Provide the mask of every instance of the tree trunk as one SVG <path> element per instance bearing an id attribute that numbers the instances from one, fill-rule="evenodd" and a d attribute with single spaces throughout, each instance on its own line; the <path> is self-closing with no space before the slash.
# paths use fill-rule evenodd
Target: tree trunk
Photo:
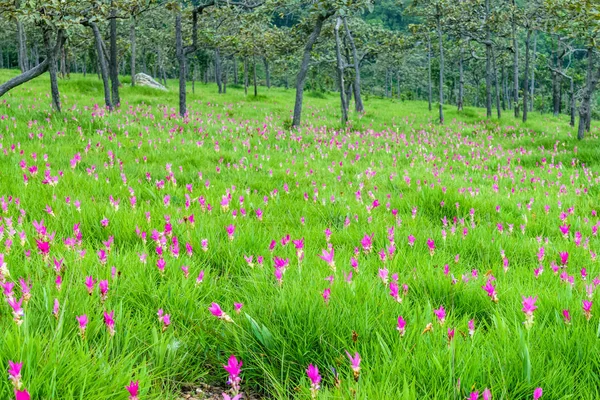
<path id="1" fill-rule="evenodd" d="M 538 31 L 536 30 L 535 29 L 534 33 L 533 54 L 531 79 L 530 100 L 530 111 L 533 111 L 534 105 L 535 82 L 536 63 L 537 59 L 537 43 Z"/>
<path id="2" fill-rule="evenodd" d="M 222 79 L 223 87 L 223 94 L 227 93 L 226 92 L 227 86 L 227 80 L 228 68 L 227 59 L 225 59 L 224 61 L 223 59 L 222 67 L 223 81 Z"/>
<path id="3" fill-rule="evenodd" d="M 558 117 L 560 113 L 560 101 L 561 101 L 559 92 L 560 92 L 561 81 L 561 77 L 558 72 L 552 70 L 552 88 L 553 110 L 553 116 Z M 555 63 L 555 67 L 559 68 L 558 67 Z"/>
<path id="4" fill-rule="evenodd" d="M 506 78 L 504 62 L 503 62 L 501 67 L 502 85 L 502 110 L 505 111 L 507 106 L 508 91 L 507 84 L 507 78 Z"/>
<path id="5" fill-rule="evenodd" d="M 253 79 L 254 93 L 254 97 L 256 97 L 258 96 L 257 87 L 257 78 L 256 59 L 254 55 L 253 57 Z"/>
<path id="6" fill-rule="evenodd" d="M 61 112 L 61 107 L 60 96 L 58 87 L 57 70 L 56 55 L 57 53 L 53 47 L 51 43 L 50 32 L 50 28 L 44 28 L 43 33 L 43 37 L 47 60 L 48 60 L 48 70 L 50 77 L 51 91 L 52 101 L 52 105 L 55 111 Z M 61 45 L 58 51 L 62 49 Z"/>
<path id="7" fill-rule="evenodd" d="M 444 102 L 444 63 L 443 40 L 443 35 L 441 25 L 441 16 L 438 12 L 437 17 L 437 30 L 439 42 L 439 51 L 440 55 L 439 64 L 440 64 L 439 69 L 439 121 L 443 126 L 444 122 L 443 106 Z"/>
<path id="8" fill-rule="evenodd" d="M 292 126 L 297 128 L 300 127 L 301 121 L 302 106 L 304 89 L 313 47 L 321 32 L 322 27 L 326 19 L 333 15 L 332 11 L 327 13 L 328 14 L 318 16 L 313 30 L 308 39 L 303 52 L 303 56 L 299 72 L 298 71 L 296 86 L 296 94 Z"/>
<path id="9" fill-rule="evenodd" d="M 463 49 L 462 42 L 459 50 L 459 84 L 457 102 L 457 111 L 463 111 L 464 88 L 464 73 L 463 62 L 464 58 Z"/>
<path id="10" fill-rule="evenodd" d="M 117 11 L 114 4 L 114 1 L 111 1 L 110 20 L 110 47 L 109 68 L 112 93 L 112 103 L 114 107 L 118 107 L 120 105 L 118 72 L 117 47 L 117 27 L 116 23 Z"/>
<path id="11" fill-rule="evenodd" d="M 345 29 L 346 36 L 351 47 L 354 67 L 355 77 L 353 87 L 354 93 L 355 111 L 359 113 L 364 112 L 364 106 L 361 95 L 361 85 L 360 64 L 354 39 L 349 29 L 346 18 L 344 16 L 343 20 Z"/>
<path id="12" fill-rule="evenodd" d="M 428 62 L 428 103 L 429 111 L 433 110 L 432 109 L 432 77 L 431 56 L 431 41 L 429 33 L 428 35 L 428 52 L 427 56 Z"/>
<path id="13" fill-rule="evenodd" d="M 493 46 L 492 49 L 492 57 L 494 76 L 494 80 L 496 95 L 496 100 L 497 116 L 499 120 L 501 117 L 500 90 L 500 86 L 498 76 L 498 69 L 497 69 L 495 53 Z"/>
<path id="14" fill-rule="evenodd" d="M 215 48 L 215 61 L 214 65 L 215 71 L 215 80 L 218 87 L 218 93 L 221 94 L 223 89 L 222 86 L 222 76 L 220 52 L 219 48 Z"/>
<path id="15" fill-rule="evenodd" d="M 193 63 L 192 78 L 192 93 L 195 94 L 195 83 L 197 72 L 197 64 L 195 63 Z"/>
<path id="16" fill-rule="evenodd" d="M 265 69 L 265 75 L 266 85 L 269 90 L 271 86 L 270 69 L 269 63 L 267 58 L 263 56 L 263 60 Z"/>
<path id="17" fill-rule="evenodd" d="M 187 113 L 186 94 L 186 55 L 184 51 L 183 45 L 181 21 L 181 12 L 177 12 L 175 20 L 176 30 L 176 56 L 178 60 L 179 64 L 179 114 L 181 117 L 185 117 Z"/>
<path id="18" fill-rule="evenodd" d="M 237 85 L 238 85 L 239 81 L 238 76 L 238 66 L 237 59 L 234 55 L 233 60 L 233 74 L 234 84 Z"/>
<path id="19" fill-rule="evenodd" d="M 105 56 L 104 55 L 102 39 L 100 32 L 95 22 L 89 22 L 89 26 L 91 27 L 94 37 L 97 55 L 98 59 L 99 69 L 103 83 L 105 102 L 106 108 L 111 111 L 113 107 L 111 100 L 108 74 Z"/>
<path id="20" fill-rule="evenodd" d="M 594 65 L 593 48 L 589 48 L 587 53 L 588 57 L 588 64 L 586 80 L 586 85 L 584 89 L 581 103 L 579 111 L 580 117 L 578 131 L 578 140 L 583 140 L 586 131 L 589 132 L 591 127 L 591 99 L 598 80 L 598 73 L 594 73 Z"/>
<path id="21" fill-rule="evenodd" d="M 517 33 L 517 24 L 515 12 L 513 10 L 512 21 L 512 30 L 513 52 L 513 88 L 514 110 L 514 114 L 515 118 L 519 118 L 520 113 L 519 110 L 519 51 Z M 515 10 L 516 6 L 515 0 L 512 0 L 512 5 Z"/>
<path id="22" fill-rule="evenodd" d="M 249 78 L 248 80 L 248 62 L 247 57 L 244 57 L 244 66 L 243 64 L 244 69 L 243 73 L 244 85 L 244 90 L 246 97 L 248 93 Z"/>
<path id="23" fill-rule="evenodd" d="M 574 80 L 572 76 L 570 79 L 570 126 L 574 127 L 575 125 L 575 115 L 576 103 L 574 87 Z"/>
<path id="24" fill-rule="evenodd" d="M 18 51 L 18 61 L 19 67 L 22 73 L 29 70 L 29 61 L 27 55 L 27 50 L 26 35 L 25 30 L 21 21 L 17 20 L 16 24 L 17 26 Z"/>
<path id="25" fill-rule="evenodd" d="M 523 98 L 523 122 L 527 122 L 528 106 L 529 84 L 529 75 L 530 57 L 530 53 L 529 49 L 530 47 L 531 31 L 528 27 L 526 34 L 525 47 L 525 68 L 524 75 Z"/>
<path id="26" fill-rule="evenodd" d="M 131 86 L 133 87 L 135 86 L 136 64 L 136 23 L 135 16 L 132 15 L 130 23 L 130 37 L 131 53 L 130 64 Z"/>
<path id="27" fill-rule="evenodd" d="M 341 123 L 344 127 L 346 124 L 348 119 L 347 110 L 347 106 L 345 93 L 344 72 L 344 63 L 342 58 L 341 47 L 341 42 L 339 34 L 339 28 L 342 23 L 342 19 L 338 16 L 335 28 L 336 55 L 337 61 L 337 73 L 338 77 L 339 87 L 341 106 Z"/>

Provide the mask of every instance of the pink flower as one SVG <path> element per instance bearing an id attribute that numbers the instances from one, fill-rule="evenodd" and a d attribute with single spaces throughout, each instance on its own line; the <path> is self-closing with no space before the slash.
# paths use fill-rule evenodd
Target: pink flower
<path id="1" fill-rule="evenodd" d="M 232 397 L 225 393 L 222 393 L 223 399 L 224 400 L 241 400 L 243 395 L 244 394 L 238 394 L 233 397 Z"/>
<path id="2" fill-rule="evenodd" d="M 322 296 L 326 304 L 328 304 L 329 300 L 330 300 L 331 290 L 330 288 L 326 288 L 323 293 Z"/>
<path id="3" fill-rule="evenodd" d="M 592 318 L 591 310 L 593 305 L 592 301 L 584 300 L 582 301 L 582 305 L 583 311 L 585 316 L 588 321 Z"/>
<path id="4" fill-rule="evenodd" d="M 114 315 L 114 311 L 113 309 L 110 313 L 104 312 L 104 321 L 106 326 L 107 326 L 109 333 L 111 337 L 115 335 L 115 328 L 114 330 L 115 324 Z"/>
<path id="5" fill-rule="evenodd" d="M 478 400 L 479 398 L 479 392 L 477 391 L 473 391 L 475 392 L 471 392 L 469 396 L 468 400 Z"/>
<path id="6" fill-rule="evenodd" d="M 402 303 L 402 299 L 399 295 L 399 286 L 397 282 L 396 281 L 392 281 L 389 285 L 390 291 L 390 296 L 394 298 L 398 303 Z"/>
<path id="7" fill-rule="evenodd" d="M 311 382 L 311 391 L 313 398 L 316 398 L 317 391 L 320 389 L 321 376 L 320 375 L 317 367 L 312 364 L 310 364 L 307 369 L 306 372 L 308 377 Z"/>
<path id="8" fill-rule="evenodd" d="M 58 299 L 54 299 L 53 314 L 56 319 L 58 319 L 59 315 L 59 308 L 60 306 L 59 301 Z"/>
<path id="9" fill-rule="evenodd" d="M 232 224 L 231 224 L 226 227 L 226 231 L 228 236 L 231 241 L 234 239 L 235 226 Z"/>
<path id="10" fill-rule="evenodd" d="M 559 252 L 559 255 L 561 260 L 561 264 L 563 265 L 567 265 L 569 256 L 569 253 L 567 252 Z"/>
<path id="11" fill-rule="evenodd" d="M 484 286 L 482 286 L 482 289 L 486 291 L 488 296 L 491 298 L 492 302 L 496 303 L 498 302 L 498 298 L 494 287 L 491 280 L 488 280 Z"/>
<path id="12" fill-rule="evenodd" d="M 238 315 L 241 311 L 242 306 L 243 308 L 243 303 L 236 303 L 238 302 L 234 303 L 234 308 L 237 314 L 238 312 Z"/>
<path id="13" fill-rule="evenodd" d="M 322 254 L 318 256 L 326 262 L 327 262 L 331 269 L 335 271 L 334 252 L 333 246 L 329 251 L 326 250 L 322 250 Z"/>
<path id="14" fill-rule="evenodd" d="M 448 328 L 448 331 L 447 331 L 449 346 L 450 344 L 454 338 L 455 334 L 455 329 L 453 328 Z"/>
<path id="15" fill-rule="evenodd" d="M 435 251 L 435 243 L 433 239 L 429 238 L 427 240 L 427 245 L 429 249 L 430 255 L 433 256 Z"/>
<path id="16" fill-rule="evenodd" d="M 85 281 L 85 285 L 87 289 L 89 295 L 91 296 L 93 292 L 94 287 L 96 283 L 96 279 L 95 281 L 92 276 L 87 276 Z"/>
<path id="17" fill-rule="evenodd" d="M 415 242 L 415 237 L 412 235 L 408 235 L 408 242 L 409 246 L 413 246 Z"/>
<path id="18" fill-rule="evenodd" d="M 468 321 L 468 325 L 469 335 L 472 337 L 474 335 L 475 331 L 475 324 L 473 319 L 472 319 Z"/>
<path id="19" fill-rule="evenodd" d="M 442 304 L 439 309 L 432 310 L 438 319 L 438 322 L 442 325 L 444 324 L 445 320 L 446 313 L 444 308 Z"/>
<path id="20" fill-rule="evenodd" d="M 542 397 L 543 393 L 543 389 L 540 387 L 539 387 L 535 389 L 533 393 L 533 399 L 536 400 L 540 399 Z"/>
<path id="21" fill-rule="evenodd" d="M 8 371 L 9 377 L 9 379 L 12 383 L 15 388 L 17 388 L 20 386 L 21 372 L 23 364 L 22 362 L 20 363 L 16 363 L 12 361 L 8 360 L 9 366 Z"/>
<path id="22" fill-rule="evenodd" d="M 353 357 L 347 350 L 346 352 L 348 358 L 349 358 L 353 372 L 355 381 L 358 381 L 360 373 L 360 366 L 361 360 L 360 356 L 358 352 L 357 351 Z"/>
<path id="23" fill-rule="evenodd" d="M 491 392 L 488 388 L 484 388 L 486 389 L 483 392 L 483 400 L 492 400 L 492 396 Z"/>
<path id="24" fill-rule="evenodd" d="M 85 332 L 88 321 L 87 315 L 83 314 L 85 315 L 77 316 L 76 315 L 76 319 L 79 325 L 80 334 L 83 339 L 85 336 Z"/>
<path id="25" fill-rule="evenodd" d="M 403 318 L 402 316 L 399 316 L 397 320 L 397 326 L 396 328 L 399 332 L 401 337 L 403 337 L 405 334 L 406 322 Z"/>
<path id="26" fill-rule="evenodd" d="M 106 301 L 108 289 L 108 280 L 101 280 L 98 285 L 98 286 L 100 290 L 101 298 L 102 302 Z"/>
<path id="27" fill-rule="evenodd" d="M 372 235 L 365 235 L 361 240 L 361 244 L 365 252 L 368 253 L 372 250 L 373 246 L 373 241 L 374 233 L 370 234 Z"/>
<path id="28" fill-rule="evenodd" d="M 522 310 L 525 314 L 527 320 L 523 322 L 528 330 L 533 324 L 534 317 L 533 312 L 538 308 L 535 304 L 537 300 L 537 296 L 535 297 L 524 297 L 523 295 L 523 300 L 522 304 L 523 306 Z"/>
<path id="29" fill-rule="evenodd" d="M 227 365 L 223 365 L 223 367 L 229 374 L 228 382 L 226 382 L 232 386 L 232 390 L 235 394 L 239 393 L 241 380 L 240 374 L 243 363 L 242 361 L 238 361 L 235 355 L 231 355 L 228 361 Z"/>
<path id="30" fill-rule="evenodd" d="M 233 322 L 231 318 L 220 308 L 219 304 L 213 302 L 209 308 L 208 307 L 209 310 L 214 316 L 227 322 Z"/>
<path id="31" fill-rule="evenodd" d="M 128 392 L 129 392 L 130 396 L 129 395 L 129 400 L 138 400 L 139 382 L 140 381 L 131 381 L 129 385 L 125 387 Z"/>
<path id="32" fill-rule="evenodd" d="M 566 309 L 562 311 L 562 313 L 564 320 L 565 324 L 569 325 L 571 322 L 571 318 L 570 313 L 568 309 Z"/>
<path id="33" fill-rule="evenodd" d="M 26 389 L 22 390 L 16 389 L 14 391 L 16 400 L 30 400 L 30 395 Z"/>

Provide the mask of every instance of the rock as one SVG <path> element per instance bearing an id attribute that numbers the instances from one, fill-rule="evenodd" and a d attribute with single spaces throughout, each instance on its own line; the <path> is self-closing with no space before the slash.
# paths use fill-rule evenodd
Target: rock
<path id="1" fill-rule="evenodd" d="M 139 73 L 135 75 L 135 84 L 140 86 L 144 86 L 154 88 L 160 90 L 167 91 L 167 88 L 158 82 L 156 81 L 150 76 L 146 74 L 142 73 Z"/>

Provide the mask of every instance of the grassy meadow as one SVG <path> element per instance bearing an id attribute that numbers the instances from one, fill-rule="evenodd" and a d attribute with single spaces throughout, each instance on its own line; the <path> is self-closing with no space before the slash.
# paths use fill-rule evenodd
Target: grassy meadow
<path id="1" fill-rule="evenodd" d="M 51 113 L 48 77 L 43 77 L 10 92 L 0 99 L 0 272 L 5 300 L 0 307 L 0 365 L 23 362 L 18 386 L 29 391 L 32 399 L 128 399 L 126 385 L 139 380 L 139 399 L 177 399 L 183 389 L 203 383 L 218 386 L 234 397 L 224 365 L 233 354 L 241 361 L 241 392 L 271 399 L 481 399 L 486 388 L 494 399 L 531 399 L 536 388 L 543 388 L 543 399 L 600 399 L 600 268 L 597 255 L 600 250 L 600 141 L 596 120 L 588 139 L 579 142 L 567 119 L 532 112 L 526 125 L 514 119 L 509 109 L 501 119 L 485 120 L 485 109 L 445 107 L 446 125 L 440 126 L 425 102 L 404 102 L 365 95 L 365 115 L 350 114 L 350 124 L 340 128 L 338 94 L 306 94 L 302 130 L 288 130 L 295 91 L 260 87 L 257 98 L 232 85 L 220 96 L 214 84 L 189 86 L 187 119 L 177 115 L 177 81 L 169 81 L 169 93 L 131 86 L 124 77 L 119 110 L 110 113 L 103 108 L 102 85 L 96 76 L 73 75 L 60 83 L 63 113 Z M 14 380 L 0 380 L 0 399 L 13 398 Z M 360 371 L 353 372 L 347 353 L 361 355 Z M 322 381 L 310 380 L 305 370 L 316 365 Z M 228 317 L 208 310 L 216 302 Z M 2 70 L 0 82 L 17 73 Z M 89 319 L 84 332 L 76 316 Z M 104 316 L 114 310 L 114 325 Z"/>

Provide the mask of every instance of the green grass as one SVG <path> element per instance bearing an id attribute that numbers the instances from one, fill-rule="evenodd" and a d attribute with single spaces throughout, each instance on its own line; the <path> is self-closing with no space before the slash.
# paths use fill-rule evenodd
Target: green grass
<path id="1" fill-rule="evenodd" d="M 169 93 L 124 85 L 121 90 L 122 107 L 111 114 L 103 112 L 101 84 L 95 76 L 75 76 L 60 82 L 64 113 L 51 113 L 47 78 L 41 78 L 10 92 L 0 100 L 0 194 L 2 238 L 0 245 L 17 298 L 22 297 L 17 278 L 28 277 L 33 285 L 21 327 L 16 326 L 7 303 L 0 307 L 0 365 L 12 360 L 24 362 L 22 382 L 35 399 L 126 399 L 125 384 L 140 379 L 140 399 L 175 399 L 181 387 L 202 382 L 224 386 L 228 376 L 221 366 L 232 353 L 243 361 L 242 390 L 278 399 L 311 397 L 305 370 L 310 363 L 317 365 L 323 378 L 319 399 L 464 399 L 473 390 L 491 389 L 494 399 L 530 399 L 535 387 L 544 387 L 544 399 L 591 399 L 600 398 L 600 312 L 594 303 L 591 321 L 585 320 L 581 305 L 588 285 L 600 272 L 589 251 L 600 253 L 599 238 L 591 231 L 599 219 L 591 213 L 600 209 L 600 150 L 597 128 L 581 143 L 565 118 L 533 113 L 526 124 L 516 121 L 507 110 L 502 119 L 485 121 L 483 109 L 445 107 L 446 126 L 436 124 L 437 114 L 421 102 L 404 102 L 365 96 L 366 115 L 351 114 L 350 126 L 340 130 L 337 94 L 306 95 L 301 131 L 284 129 L 292 114 L 294 91 L 260 88 L 258 100 L 237 87 L 220 96 L 213 85 L 196 84 L 196 94 L 188 93 L 189 119 L 177 118 L 176 81 L 169 81 Z M 410 288 L 402 303 L 395 302 L 377 274 L 384 265 L 377 253 L 388 246 L 387 231 L 395 226 L 395 253 L 384 266 Z M 163 231 L 167 215 L 182 250 L 177 259 L 165 247 L 166 273 L 159 274 L 152 230 Z M 47 262 L 37 252 L 33 222 L 44 219 L 49 232 L 56 232 Z M 363 235 L 374 233 L 374 251 L 358 255 L 359 271 L 348 284 L 344 276 Z M 574 285 L 564 283 L 549 265 L 563 251 L 569 251 L 568 275 L 574 276 Z M 520 296 L 538 296 L 534 327 L 525 330 Z M 97 287 L 89 297 L 83 281 L 88 276 L 110 280 L 107 300 L 102 304 Z M 324 229 L 330 228 L 337 269 L 335 273 L 318 256 L 327 246 Z M 359 352 L 362 358 L 360 381 L 354 381 L 345 351 Z M 488 270 L 495 276 L 499 302 L 494 304 L 482 289 Z M 274 278 L 273 256 L 291 260 L 280 287 Z M 289 234 L 292 239 L 305 238 L 304 259 L 300 265 L 292 242 L 283 247 L 280 239 Z M 101 316 L 104 310 L 116 310 L 116 335 L 109 336 Z M 76 223 L 81 223 L 82 243 L 74 252 L 65 245 Z M 215 301 L 233 318 L 234 324 L 218 320 L 207 311 Z M 52 258 L 64 259 L 62 291 L 56 289 Z M 560 214 L 573 206 L 568 239 L 559 232 Z M 111 235 L 115 238 L 106 266 L 100 264 L 97 252 Z M 85 314 L 91 319 L 84 339 L 80 338 L 75 316 Z M 159 307 L 171 315 L 172 324 L 164 333 L 156 315 Z M 532 271 L 540 265 L 536 254 L 541 246 L 545 247 L 544 272 L 537 279 Z M 442 304 L 448 312 L 444 326 L 439 325 L 432 311 Z M 244 255 L 264 256 L 264 266 L 248 267 Z M 0 399 L 12 396 L 12 386 L 6 378 L 0 385 Z M 406 335 L 401 338 L 395 327 L 399 314 L 407 321 Z M 45 169 L 59 180 L 56 186 L 42 184 Z M 35 177 L 20 167 L 20 161 L 39 167 Z M 571 310 L 572 324 L 563 324 L 562 309 Z M 232 204 L 224 211 L 219 202 L 229 192 Z M 61 303 L 58 320 L 51 314 L 55 298 Z M 472 338 L 468 334 L 467 321 L 475 319 L 476 331 Z M 430 256 L 426 239 L 435 239 L 436 253 Z M 503 272 L 501 250 L 510 261 L 509 271 Z M 447 328 L 456 328 L 456 338 L 448 345 Z M 232 242 L 224 228 L 233 223 L 236 228 Z M 331 300 L 325 305 L 321 293 L 331 287 Z M 194 281 L 202 269 L 206 279 L 198 286 Z M 148 234 L 145 244 L 136 233 L 136 227 Z M 73 169 L 69 162 L 78 153 L 82 159 Z M 212 211 L 201 209 L 199 197 L 212 206 Z M 244 303 L 240 315 L 233 310 L 233 302 Z M 109 196 L 121 200 L 118 209 L 110 205 Z M 138 253 L 148 253 L 148 264 L 141 264 Z M 0 82 L 15 73 L 0 70 Z M 417 237 L 414 247 L 407 245 L 408 234 Z M 581 246 L 574 242 L 575 231 L 583 235 Z M 185 242 L 193 246 L 192 256 L 185 254 Z M 587 268 L 587 282 L 581 279 L 580 268 Z M 201 239 L 208 239 L 208 251 L 202 251 Z M 259 207 L 265 213 L 261 222 L 255 215 Z M 185 279 L 181 266 L 189 266 L 189 278 Z M 331 366 L 342 381 L 337 388 Z M 177 183 L 167 180 L 169 166 Z M 421 334 L 430 321 L 434 331 Z M 193 213 L 195 225 L 184 222 Z M 375 198 L 381 206 L 369 210 Z M 129 204 L 133 192 L 136 208 Z M 119 272 L 111 278 L 112 265 Z"/>

